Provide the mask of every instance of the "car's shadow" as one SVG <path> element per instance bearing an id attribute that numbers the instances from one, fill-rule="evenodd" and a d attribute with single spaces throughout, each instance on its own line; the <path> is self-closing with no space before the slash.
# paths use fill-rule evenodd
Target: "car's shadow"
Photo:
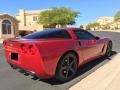
<path id="1" fill-rule="evenodd" d="M 63 88 L 63 87 L 68 88 L 73 85 L 75 84 L 90 74 L 105 64 L 111 60 L 117 53 L 118 52 L 112 51 L 112 53 L 111 57 L 107 58 L 108 57 L 103 57 L 97 58 L 97 59 L 90 62 L 84 65 L 79 68 L 75 77 L 75 78 L 70 81 L 66 82 L 61 82 L 54 78 L 50 79 L 39 79 L 35 77 L 31 78 L 34 80 L 37 80 L 47 83 L 51 85 L 59 86 Z M 63 86 L 60 86 L 61 85 Z"/>

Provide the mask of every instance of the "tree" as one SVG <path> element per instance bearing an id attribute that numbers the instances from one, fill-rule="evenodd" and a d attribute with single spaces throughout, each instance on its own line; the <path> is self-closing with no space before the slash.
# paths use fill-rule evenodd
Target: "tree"
<path id="1" fill-rule="evenodd" d="M 120 11 L 119 11 L 115 14 L 114 19 L 115 17 L 115 21 L 120 21 Z"/>
<path id="2" fill-rule="evenodd" d="M 77 17 L 78 17 L 80 13 L 72 10 L 69 8 L 61 7 L 59 8 L 54 8 L 47 10 L 44 11 L 39 14 L 39 17 L 37 22 L 39 23 L 37 24 L 42 24 L 46 26 L 52 26 L 50 25 L 54 26 L 58 25 L 62 26 L 75 24 L 75 21 Z"/>
<path id="3" fill-rule="evenodd" d="M 54 23 L 55 24 L 54 26 L 52 21 L 53 17 L 53 12 L 52 14 L 51 10 L 46 10 L 42 12 L 39 14 L 39 15 L 37 23 L 40 24 L 42 24 L 46 27 L 52 26 L 51 25 L 55 27 L 56 24 Z"/>
<path id="4" fill-rule="evenodd" d="M 103 25 L 102 28 L 104 30 L 110 29 L 110 26 L 108 25 Z"/>
<path id="5" fill-rule="evenodd" d="M 83 29 L 85 27 L 82 25 L 80 25 L 80 29 Z"/>
<path id="6" fill-rule="evenodd" d="M 89 23 L 86 27 L 87 30 L 90 30 L 91 28 L 95 29 L 100 27 L 100 24 L 96 22 L 92 23 Z"/>

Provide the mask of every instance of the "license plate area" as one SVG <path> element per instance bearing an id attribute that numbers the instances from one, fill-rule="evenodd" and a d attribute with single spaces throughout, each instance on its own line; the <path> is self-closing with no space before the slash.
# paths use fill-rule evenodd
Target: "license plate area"
<path id="1" fill-rule="evenodd" d="M 18 58 L 18 53 L 11 53 L 11 60 L 16 60 L 17 62 Z"/>

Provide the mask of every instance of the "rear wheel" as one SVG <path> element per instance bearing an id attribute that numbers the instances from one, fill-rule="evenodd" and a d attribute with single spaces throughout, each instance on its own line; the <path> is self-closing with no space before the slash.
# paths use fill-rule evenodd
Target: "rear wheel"
<path id="1" fill-rule="evenodd" d="M 68 81 L 72 79 L 75 75 L 77 70 L 78 65 L 77 60 L 77 58 L 75 54 L 70 52 L 70 53 L 65 54 L 60 60 L 60 62 L 58 64 L 56 74 L 56 78 L 60 80 L 61 81 Z"/>
<path id="2" fill-rule="evenodd" d="M 111 56 L 112 48 L 112 42 L 109 42 L 107 47 L 105 56 L 110 57 Z"/>

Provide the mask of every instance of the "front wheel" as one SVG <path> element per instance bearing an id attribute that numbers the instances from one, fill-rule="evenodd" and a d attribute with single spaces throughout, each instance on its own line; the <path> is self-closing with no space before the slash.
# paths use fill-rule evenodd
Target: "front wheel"
<path id="1" fill-rule="evenodd" d="M 70 80 L 75 76 L 77 69 L 78 66 L 77 59 L 76 55 L 73 53 L 68 53 L 66 54 L 61 58 L 59 63 L 58 64 L 56 74 L 56 78 L 61 81 L 69 81 Z"/>
<path id="2" fill-rule="evenodd" d="M 106 50 L 105 56 L 110 57 L 111 56 L 112 48 L 112 42 L 109 42 Z"/>

